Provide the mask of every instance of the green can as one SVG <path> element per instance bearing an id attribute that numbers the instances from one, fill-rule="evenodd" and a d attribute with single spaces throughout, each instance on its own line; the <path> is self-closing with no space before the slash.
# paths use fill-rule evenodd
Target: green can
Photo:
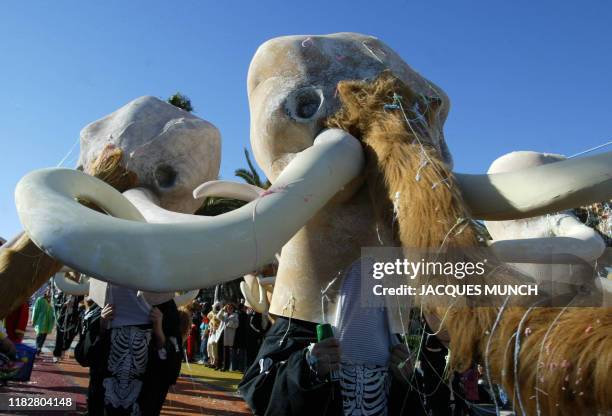
<path id="1" fill-rule="evenodd" d="M 334 336 L 333 330 L 331 325 L 328 323 L 324 323 L 326 324 L 318 324 L 316 327 L 317 337 L 317 341 L 319 342 L 328 338 L 330 338 Z"/>

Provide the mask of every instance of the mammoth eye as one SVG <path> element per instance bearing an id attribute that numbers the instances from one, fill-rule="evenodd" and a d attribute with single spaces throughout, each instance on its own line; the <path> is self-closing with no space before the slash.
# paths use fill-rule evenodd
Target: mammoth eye
<path id="1" fill-rule="evenodd" d="M 161 165 L 156 168 L 154 174 L 155 180 L 157 184 L 160 188 L 169 188 L 175 185 L 178 174 L 171 166 L 165 165 Z"/>
<path id="2" fill-rule="evenodd" d="M 296 121 L 307 122 L 311 120 L 319 111 L 322 106 L 324 99 L 322 91 L 314 87 L 310 86 L 301 88 L 291 93 L 287 98 L 285 104 L 285 109 L 288 115 Z"/>

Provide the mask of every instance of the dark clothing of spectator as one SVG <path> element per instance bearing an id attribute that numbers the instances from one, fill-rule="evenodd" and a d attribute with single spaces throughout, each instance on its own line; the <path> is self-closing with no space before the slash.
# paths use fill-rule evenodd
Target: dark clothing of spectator
<path id="1" fill-rule="evenodd" d="M 84 297 L 78 296 L 67 295 L 57 289 L 54 298 L 54 305 L 56 320 L 56 339 L 53 354 L 54 357 L 61 357 L 64 352 L 69 349 L 75 337 L 81 331 L 82 311 L 79 307 L 79 303 Z"/>
<path id="2" fill-rule="evenodd" d="M 236 331 L 233 350 L 234 355 L 233 366 L 232 366 L 234 370 L 242 371 L 246 371 L 246 356 L 245 351 L 248 343 L 249 329 L 249 317 L 243 309 L 238 309 L 238 319 L 239 325 Z"/>
<path id="3" fill-rule="evenodd" d="M 250 367 L 254 362 L 259 350 L 263 336 L 265 332 L 262 327 L 262 314 L 255 312 L 248 315 L 247 335 L 246 354 L 246 368 Z"/>
<path id="4" fill-rule="evenodd" d="M 113 336 L 113 332 L 122 328 L 114 328 L 101 333 L 100 326 L 99 306 L 96 319 L 95 312 L 86 315 L 84 329 L 79 344 L 75 350 L 75 356 L 81 365 L 90 367 L 90 383 L 88 391 L 88 415 L 128 415 L 137 407 L 142 415 L 159 415 L 170 386 L 175 383 L 180 373 L 181 361 L 183 354 L 180 341 L 179 324 L 179 315 L 174 301 L 171 300 L 156 306 L 163 314 L 162 326 L 166 341 L 161 350 L 156 349 L 153 341 L 149 342 L 146 353 L 146 358 L 142 356 L 134 356 L 135 361 L 146 359 L 146 368 L 136 381 L 141 387 L 139 394 L 132 404 L 127 408 L 112 406 L 108 399 L 107 388 L 107 380 L 113 377 L 109 363 L 109 355 L 111 351 L 111 340 L 119 337 Z M 150 325 L 139 325 L 125 328 L 130 328 L 139 333 L 143 331 L 150 331 Z"/>

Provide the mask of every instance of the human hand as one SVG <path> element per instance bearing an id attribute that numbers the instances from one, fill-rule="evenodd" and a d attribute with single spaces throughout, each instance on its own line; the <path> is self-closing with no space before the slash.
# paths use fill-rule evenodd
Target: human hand
<path id="1" fill-rule="evenodd" d="M 114 316 L 114 306 L 111 304 L 106 304 L 102 310 L 101 313 L 101 329 L 106 329 L 110 326 L 110 322 L 113 320 Z"/>
<path id="2" fill-rule="evenodd" d="M 410 376 L 411 376 L 414 370 L 414 366 L 412 362 L 408 348 L 405 344 L 396 344 L 391 349 L 390 366 L 390 370 L 394 378 L 402 383 L 407 384 Z"/>
<path id="3" fill-rule="evenodd" d="M 315 366 L 314 370 L 319 378 L 324 378 L 331 372 L 339 369 L 340 365 L 341 355 L 340 343 L 336 338 L 331 337 L 314 344 L 310 353 L 315 360 Z"/>
<path id="4" fill-rule="evenodd" d="M 0 338 L 0 349 L 1 349 L 10 357 L 14 357 L 16 352 L 16 350 L 15 346 L 11 340 L 7 338 Z"/>

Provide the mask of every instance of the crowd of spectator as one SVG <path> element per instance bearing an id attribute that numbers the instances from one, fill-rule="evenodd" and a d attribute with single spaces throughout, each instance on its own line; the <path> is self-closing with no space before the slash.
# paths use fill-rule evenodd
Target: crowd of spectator
<path id="1" fill-rule="evenodd" d="M 191 317 L 191 322 L 187 332 L 185 345 L 186 359 L 219 371 L 245 371 L 253 362 L 259 349 L 266 327 L 266 320 L 262 319 L 262 315 L 246 305 L 242 301 L 235 303 L 229 302 L 225 303 L 217 302 L 211 305 L 207 302 L 201 302 L 195 299 L 190 306 L 183 308 L 183 312 Z"/>

